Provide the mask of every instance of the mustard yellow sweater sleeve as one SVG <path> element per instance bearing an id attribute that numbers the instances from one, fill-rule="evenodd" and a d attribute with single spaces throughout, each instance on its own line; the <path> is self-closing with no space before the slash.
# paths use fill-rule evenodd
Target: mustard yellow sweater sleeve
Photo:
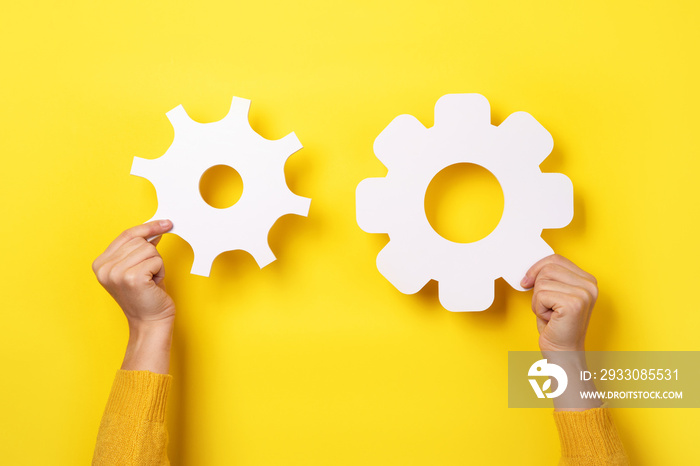
<path id="1" fill-rule="evenodd" d="M 143 371 L 132 371 L 120 370 L 116 375 L 98 433 L 92 465 L 169 465 L 167 454 L 168 436 L 165 423 L 166 405 L 171 383 L 172 376 Z"/>
<path id="2" fill-rule="evenodd" d="M 562 457 L 559 464 L 568 466 L 609 465 L 628 465 L 629 461 L 618 433 L 608 409 L 603 407 L 579 412 L 567 411 L 553 412 L 560 439 Z"/>

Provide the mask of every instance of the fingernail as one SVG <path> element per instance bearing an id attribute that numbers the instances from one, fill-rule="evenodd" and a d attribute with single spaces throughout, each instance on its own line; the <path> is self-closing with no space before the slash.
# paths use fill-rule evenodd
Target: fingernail
<path id="1" fill-rule="evenodd" d="M 172 226 L 172 222 L 169 220 L 161 220 L 160 219 L 159 224 L 162 228 L 169 228 Z"/>
<path id="2" fill-rule="evenodd" d="M 529 278 L 526 276 L 521 280 L 520 285 L 521 287 L 525 288 L 529 288 Z"/>

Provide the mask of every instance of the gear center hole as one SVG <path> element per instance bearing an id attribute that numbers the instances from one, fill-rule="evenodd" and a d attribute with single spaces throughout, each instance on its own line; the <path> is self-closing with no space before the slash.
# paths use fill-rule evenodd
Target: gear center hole
<path id="1" fill-rule="evenodd" d="M 209 205 L 215 208 L 224 209 L 232 206 L 240 199 L 243 189 L 243 182 L 238 172 L 230 166 L 224 165 L 217 165 L 209 168 L 201 175 L 199 186 L 200 193 L 204 201 Z"/>
<path id="2" fill-rule="evenodd" d="M 427 219 L 434 230 L 443 238 L 458 243 L 473 243 L 486 237 L 496 228 L 503 214 L 504 202 L 503 191 L 496 177 L 488 170 L 480 165 L 468 163 L 459 163 L 444 168 L 431 181 L 427 189 L 424 203 Z"/>

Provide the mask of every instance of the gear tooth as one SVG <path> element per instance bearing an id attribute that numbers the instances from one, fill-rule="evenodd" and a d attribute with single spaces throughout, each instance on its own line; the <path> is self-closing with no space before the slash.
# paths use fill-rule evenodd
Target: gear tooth
<path id="1" fill-rule="evenodd" d="M 558 173 L 543 173 L 539 176 L 541 180 L 534 189 L 539 189 L 535 194 L 536 200 L 537 212 L 539 216 L 539 225 L 544 229 L 562 228 L 569 224 L 573 218 L 574 212 L 573 199 L 573 185 L 570 179 L 565 175 Z"/>
<path id="2" fill-rule="evenodd" d="M 440 280 L 438 288 L 439 300 L 442 306 L 449 311 L 454 312 L 474 312 L 486 310 L 493 304 L 494 296 L 494 284 L 493 280 L 484 280 L 478 277 L 456 277 L 446 280 L 444 279 Z"/>
<path id="3" fill-rule="evenodd" d="M 214 260 L 216 256 L 212 257 L 208 254 L 201 248 L 196 248 L 193 244 L 194 256 L 193 264 L 191 269 L 191 273 L 197 275 L 208 277 L 210 276 L 211 268 Z"/>
<path id="4" fill-rule="evenodd" d="M 298 138 L 294 132 L 288 134 L 284 137 L 280 139 L 273 142 L 278 146 L 280 151 L 282 155 L 285 160 L 290 156 L 296 152 L 303 148 L 303 146 Z"/>
<path id="5" fill-rule="evenodd" d="M 232 96 L 232 102 L 230 108 L 229 113 L 240 113 L 248 115 L 251 104 L 251 100 L 235 96 Z"/>
<path id="6" fill-rule="evenodd" d="M 166 115 L 169 120 L 171 124 L 176 130 L 185 126 L 193 122 L 193 121 L 189 116 L 182 105 L 178 105 L 178 106 L 167 112 Z"/>
<path id="7" fill-rule="evenodd" d="M 437 102 L 435 106 L 434 127 L 441 128 L 453 129 L 460 132 L 469 131 L 478 131 L 483 127 L 491 125 L 490 106 L 488 100 L 481 94 L 472 93 L 470 94 L 448 94 L 441 97 Z"/>
<path id="8" fill-rule="evenodd" d="M 427 284 L 430 279 L 425 269 L 415 267 L 410 258 L 406 248 L 398 247 L 395 241 L 390 241 L 379 253 L 376 260 L 377 267 L 380 273 L 401 292 L 405 294 L 413 294 L 419 291 Z"/>
<path id="9" fill-rule="evenodd" d="M 264 243 L 246 250 L 252 255 L 258 265 L 261 269 L 277 259 L 273 252 L 270 248 L 266 242 Z"/>
<path id="10" fill-rule="evenodd" d="M 289 213 L 307 217 L 309 212 L 311 202 L 311 198 L 306 198 L 292 193 L 290 197 L 289 205 L 288 210 Z"/>
<path id="11" fill-rule="evenodd" d="M 519 284 L 531 266 L 541 259 L 554 253 L 553 249 L 539 236 L 533 241 L 529 242 L 509 248 L 507 264 L 501 264 L 499 270 L 503 271 L 503 277 L 510 286 L 519 291 L 526 291 Z"/>
<path id="12" fill-rule="evenodd" d="M 424 137 L 426 129 L 416 118 L 410 115 L 399 115 L 378 135 L 374 142 L 373 149 L 377 158 L 388 168 L 399 163 L 410 163 L 410 159 L 416 155 L 421 145 L 421 141 Z"/>
<path id="13" fill-rule="evenodd" d="M 364 231 L 368 233 L 388 233 L 387 216 L 391 214 L 386 208 L 386 200 L 389 194 L 386 187 L 387 182 L 386 178 L 367 178 L 359 183 L 356 189 L 356 219 L 359 227 Z"/>
<path id="14" fill-rule="evenodd" d="M 150 180 L 153 175 L 153 170 L 154 160 L 137 157 L 134 157 L 130 173 L 132 175 L 142 177 Z"/>
<path id="15" fill-rule="evenodd" d="M 553 149 L 554 142 L 551 135 L 533 116 L 526 112 L 515 112 L 508 117 L 505 121 L 498 126 L 498 132 L 501 143 L 505 145 L 504 152 L 510 154 L 514 154 L 513 161 L 519 161 L 525 164 L 533 164 L 539 166 L 547 157 Z"/>
<path id="16" fill-rule="evenodd" d="M 229 111 L 223 119 L 235 124 L 239 124 L 244 122 L 246 126 L 250 128 L 248 117 L 251 104 L 251 100 L 233 96 Z"/>

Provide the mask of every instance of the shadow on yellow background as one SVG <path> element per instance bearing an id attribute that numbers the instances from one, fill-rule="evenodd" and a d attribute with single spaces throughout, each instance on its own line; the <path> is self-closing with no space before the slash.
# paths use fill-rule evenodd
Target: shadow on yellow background
<path id="1" fill-rule="evenodd" d="M 182 239 L 167 234 L 159 247 L 166 263 L 167 286 L 178 306 L 172 368 L 174 378 L 168 414 L 171 462 L 175 465 L 359 465 L 556 464 L 560 451 L 550 410 L 507 409 L 507 351 L 537 349 L 537 333 L 528 294 L 516 291 L 498 279 L 494 306 L 483 313 L 449 313 L 439 305 L 435 282 L 413 296 L 400 294 L 376 269 L 376 255 L 389 238 L 362 232 L 355 222 L 355 189 L 360 180 L 387 173 L 371 151 L 374 139 L 395 116 L 407 112 L 431 127 L 435 101 L 446 93 L 477 92 L 489 98 L 494 125 L 516 111 L 528 111 L 554 136 L 555 148 L 541 170 L 567 174 L 575 186 L 575 217 L 567 228 L 543 232 L 549 245 L 598 277 L 601 293 L 586 340 L 590 350 L 697 350 L 700 319 L 693 300 L 698 280 L 698 116 L 698 2 L 484 2 L 462 1 L 406 2 L 184 2 L 17 2 L 4 5 L 0 21 L 0 145 L 3 156 L 1 194 L 0 354 L 4 375 L 0 388 L 0 463 L 16 465 L 88 463 L 109 388 L 126 346 L 127 330 L 119 309 L 91 276 L 90 263 L 121 230 L 149 219 L 156 209 L 156 192 L 147 180 L 128 175 L 134 156 L 156 158 L 165 152 L 174 135 L 165 113 L 181 103 L 197 122 L 217 121 L 227 113 L 232 95 L 252 99 L 250 125 L 264 137 L 277 140 L 293 130 L 304 146 L 284 167 L 292 192 L 313 199 L 308 218 L 286 216 L 274 226 L 268 239 L 278 260 L 261 270 L 246 252 L 226 252 L 214 261 L 210 279 L 189 274 L 194 253 Z M 697 464 L 697 410 L 615 410 L 615 420 L 634 464 Z M 446 216 L 447 227 L 460 231 L 464 218 Z"/>

